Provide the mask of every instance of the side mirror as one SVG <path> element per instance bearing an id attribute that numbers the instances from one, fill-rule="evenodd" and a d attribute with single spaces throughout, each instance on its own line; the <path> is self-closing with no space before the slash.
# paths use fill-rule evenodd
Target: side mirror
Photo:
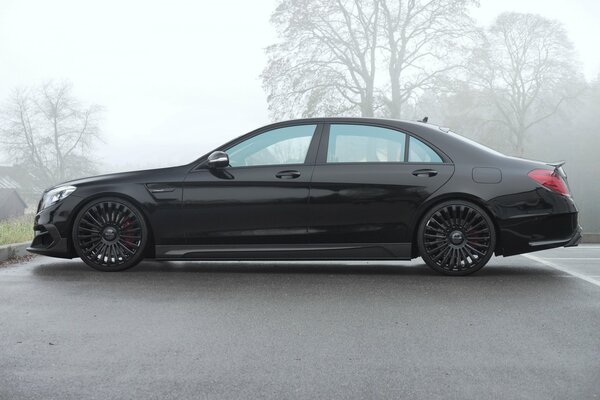
<path id="1" fill-rule="evenodd" d="M 220 151 L 215 151 L 209 155 L 207 160 L 207 164 L 209 168 L 223 168 L 228 166 L 229 164 L 229 158 L 227 153 Z"/>

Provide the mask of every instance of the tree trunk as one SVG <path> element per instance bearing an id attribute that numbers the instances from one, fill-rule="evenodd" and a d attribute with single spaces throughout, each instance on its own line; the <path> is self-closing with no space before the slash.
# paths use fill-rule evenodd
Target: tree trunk
<path id="1" fill-rule="evenodd" d="M 367 82 L 364 94 L 361 99 L 361 113 L 362 117 L 374 117 L 374 86 L 372 82 Z"/>
<path id="2" fill-rule="evenodd" d="M 401 119 L 402 101 L 402 91 L 400 83 L 400 73 L 397 71 L 395 66 L 390 68 L 391 99 L 388 107 L 389 109 L 389 114 L 390 118 L 395 119 Z"/>

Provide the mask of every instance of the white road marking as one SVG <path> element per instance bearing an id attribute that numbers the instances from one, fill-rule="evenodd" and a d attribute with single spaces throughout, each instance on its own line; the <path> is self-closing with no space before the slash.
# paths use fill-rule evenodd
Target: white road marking
<path id="1" fill-rule="evenodd" d="M 566 273 L 590 283 L 600 287 L 600 280 L 584 275 L 578 272 L 574 271 L 567 267 L 562 266 L 553 262 L 547 260 L 530 254 L 522 254 L 522 256 L 530 259 L 537 262 Z"/>
<path id="2" fill-rule="evenodd" d="M 544 259 L 549 260 L 600 260 L 600 257 L 544 257 Z"/>

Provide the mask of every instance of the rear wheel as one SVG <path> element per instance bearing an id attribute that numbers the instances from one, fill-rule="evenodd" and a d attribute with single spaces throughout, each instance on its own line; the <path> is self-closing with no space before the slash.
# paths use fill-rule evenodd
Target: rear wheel
<path id="1" fill-rule="evenodd" d="M 493 253 L 496 243 L 496 235 L 493 223 L 489 215 L 478 206 L 469 202 L 456 200 L 442 203 L 427 212 L 420 223 L 418 231 L 418 245 L 420 254 L 424 261 L 433 269 L 446 275 L 466 275 L 477 271 L 487 264 Z"/>
<path id="2" fill-rule="evenodd" d="M 74 248 L 78 256 L 88 265 L 100 271 L 121 271 L 135 266 L 143 259 L 148 240 L 148 229 L 142 214 L 136 206 L 123 199 L 111 197 L 96 199 L 84 207 L 78 214 L 74 223 L 72 234 Z"/>

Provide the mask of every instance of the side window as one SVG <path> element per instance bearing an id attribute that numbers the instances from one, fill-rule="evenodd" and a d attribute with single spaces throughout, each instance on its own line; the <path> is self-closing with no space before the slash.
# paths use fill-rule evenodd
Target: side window
<path id="1" fill-rule="evenodd" d="M 406 137 L 403 133 L 390 129 L 366 125 L 332 124 L 330 127 L 327 157 L 327 163 L 360 162 L 403 162 Z"/>
<path id="2" fill-rule="evenodd" d="M 443 163 L 443 161 L 439 155 L 432 149 L 421 141 L 411 136 L 409 142 L 409 156 L 408 158 L 409 162 L 437 163 Z"/>
<path id="3" fill-rule="evenodd" d="M 226 150 L 232 167 L 269 165 L 288 164 L 299 164 L 304 163 L 312 137 L 315 131 L 316 125 L 298 125 L 271 130 L 252 137 Z"/>

